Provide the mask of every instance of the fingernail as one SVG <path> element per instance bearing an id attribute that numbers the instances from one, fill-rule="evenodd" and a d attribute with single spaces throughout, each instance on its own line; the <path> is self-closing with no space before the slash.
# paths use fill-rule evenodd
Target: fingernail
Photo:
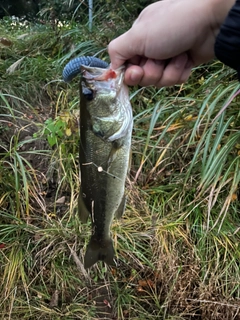
<path id="1" fill-rule="evenodd" d="M 132 82 L 136 83 L 137 82 L 141 79 L 141 74 L 139 74 L 139 72 L 135 70 L 132 70 L 130 74 L 130 78 Z"/>

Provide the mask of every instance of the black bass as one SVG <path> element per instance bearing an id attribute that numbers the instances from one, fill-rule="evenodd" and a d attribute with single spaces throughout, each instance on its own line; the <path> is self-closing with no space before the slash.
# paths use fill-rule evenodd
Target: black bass
<path id="1" fill-rule="evenodd" d="M 79 196 L 79 213 L 81 221 L 85 223 L 90 215 L 92 222 L 92 235 L 85 254 L 84 263 L 84 268 L 89 268 L 99 260 L 103 261 L 109 265 L 115 265 L 114 257 L 115 253 L 111 236 L 110 229 L 114 216 L 120 219 L 125 209 L 125 197 L 124 193 L 126 176 L 128 171 L 133 121 L 132 110 L 129 99 L 128 92 L 128 88 L 123 84 L 124 76 L 124 67 L 114 70 L 105 67 L 97 68 L 98 63 L 94 58 L 93 62 L 87 63 L 81 62 L 78 68 L 81 73 L 80 90 L 80 158 L 81 188 Z M 68 81 L 70 77 L 66 76 L 64 80 Z M 77 69 L 75 62 L 74 70 Z M 65 74 L 72 74 L 67 71 Z M 90 61 L 92 57 L 87 57 Z M 68 65 L 71 66 L 71 60 Z M 67 65 L 64 70 L 69 66 Z"/>

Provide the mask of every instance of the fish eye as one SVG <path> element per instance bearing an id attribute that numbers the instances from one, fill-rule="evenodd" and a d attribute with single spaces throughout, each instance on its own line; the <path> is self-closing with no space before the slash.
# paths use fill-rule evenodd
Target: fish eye
<path id="1" fill-rule="evenodd" d="M 92 90 L 88 88 L 84 87 L 82 90 L 82 93 L 87 100 L 89 101 L 93 100 L 94 96 L 94 94 L 93 90 Z"/>

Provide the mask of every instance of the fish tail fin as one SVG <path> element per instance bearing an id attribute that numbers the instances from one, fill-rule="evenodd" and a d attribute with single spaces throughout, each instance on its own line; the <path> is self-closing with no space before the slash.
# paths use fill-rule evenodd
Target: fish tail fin
<path id="1" fill-rule="evenodd" d="M 86 251 L 84 259 L 84 265 L 85 269 L 89 268 L 99 261 L 103 261 L 107 264 L 112 266 L 116 266 L 116 264 L 114 260 L 115 251 L 113 245 L 112 239 L 111 238 L 104 240 L 100 240 L 100 241 L 93 236 L 92 236 L 88 245 Z"/>

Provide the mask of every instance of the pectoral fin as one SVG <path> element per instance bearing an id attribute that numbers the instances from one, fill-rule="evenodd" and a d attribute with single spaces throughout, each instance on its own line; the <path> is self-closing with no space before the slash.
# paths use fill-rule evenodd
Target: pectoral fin
<path id="1" fill-rule="evenodd" d="M 82 197 L 82 193 L 80 190 L 78 200 L 78 212 L 80 220 L 83 223 L 87 223 L 88 218 L 90 214 L 85 205 Z"/>
<path id="2" fill-rule="evenodd" d="M 120 219 L 122 216 L 125 210 L 126 204 L 126 197 L 127 196 L 123 195 L 122 199 L 115 213 L 115 217 L 116 219 Z"/>
<path id="3" fill-rule="evenodd" d="M 123 143 L 124 142 L 120 139 L 112 142 L 112 147 L 109 155 L 108 158 L 107 173 L 108 171 L 109 170 L 111 165 L 115 160 L 116 159 L 118 154 L 118 150 L 122 147 Z"/>

